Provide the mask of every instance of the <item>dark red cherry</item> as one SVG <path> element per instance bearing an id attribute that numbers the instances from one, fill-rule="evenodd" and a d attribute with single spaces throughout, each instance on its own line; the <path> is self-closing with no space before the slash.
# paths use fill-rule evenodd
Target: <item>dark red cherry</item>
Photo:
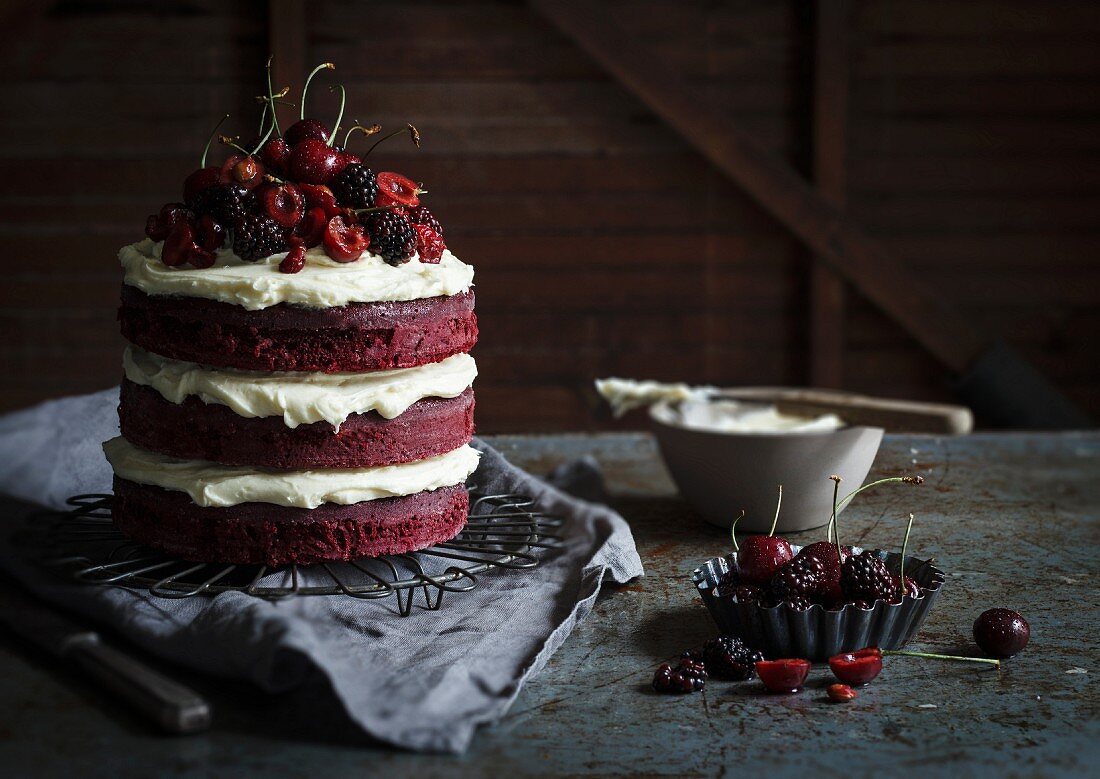
<path id="1" fill-rule="evenodd" d="M 324 209 L 320 207 L 315 207 L 307 210 L 305 217 L 295 228 L 295 235 L 305 247 L 310 248 L 320 245 L 323 240 L 329 218 Z"/>
<path id="2" fill-rule="evenodd" d="M 786 539 L 775 536 L 753 535 L 741 540 L 737 555 L 738 569 L 741 581 L 746 584 L 761 585 L 771 580 L 782 565 L 794 558 L 793 550 Z"/>
<path id="3" fill-rule="evenodd" d="M 277 175 L 282 175 L 286 173 L 290 155 L 290 145 L 282 138 L 271 138 L 264 144 L 259 153 L 260 160 L 271 172 Z"/>
<path id="4" fill-rule="evenodd" d="M 184 221 L 174 225 L 166 239 L 162 251 L 161 258 L 165 265 L 172 267 L 178 267 L 188 262 L 192 252 L 200 250 L 194 241 L 195 235 L 191 225 Z"/>
<path id="5" fill-rule="evenodd" d="M 302 119 L 289 127 L 284 134 L 285 143 L 293 147 L 307 140 L 317 140 L 326 144 L 330 136 L 330 132 L 325 124 L 315 119 Z"/>
<path id="6" fill-rule="evenodd" d="M 261 162 L 253 156 L 236 154 L 231 156 L 224 162 L 221 171 L 223 183 L 236 184 L 246 189 L 253 189 L 263 183 L 265 170 Z"/>
<path id="7" fill-rule="evenodd" d="M 281 273 L 292 274 L 300 272 L 305 266 L 306 247 L 300 243 L 293 246 L 278 266 Z"/>
<path id="8" fill-rule="evenodd" d="M 328 184 L 338 166 L 338 153 L 321 141 L 316 139 L 308 139 L 293 147 L 290 158 L 290 175 L 296 182 L 314 184 Z"/>
<path id="9" fill-rule="evenodd" d="M 216 165 L 195 170 L 185 179 L 183 193 L 184 200 L 189 202 L 201 192 L 211 186 L 221 183 L 221 168 Z"/>
<path id="10" fill-rule="evenodd" d="M 338 206 L 335 195 L 328 186 L 314 184 L 300 184 L 299 188 L 304 195 L 307 209 L 321 207 L 325 212 L 327 219 L 341 214 L 341 210 Z"/>
<path id="11" fill-rule="evenodd" d="M 872 646 L 861 649 L 855 652 L 843 653 L 829 657 L 828 663 L 831 670 L 840 681 L 850 685 L 865 685 L 879 675 L 882 669 L 882 653 L 880 649 Z"/>
<path id="12" fill-rule="evenodd" d="M 1004 608 L 993 608 L 982 613 L 974 623 L 973 630 L 975 642 L 986 654 L 996 658 L 1010 658 L 1024 649 L 1030 640 L 1030 627 L 1027 621 L 1017 612 Z"/>
<path id="13" fill-rule="evenodd" d="M 146 235 L 154 241 L 162 241 L 166 239 L 175 225 L 180 222 L 187 222 L 190 218 L 190 213 L 182 203 L 170 203 L 164 205 L 157 214 L 148 216 L 146 226 Z"/>
<path id="14" fill-rule="evenodd" d="M 808 675 L 811 665 L 809 661 L 802 659 L 778 659 L 759 661 L 755 663 L 757 673 L 767 690 L 774 693 L 794 693 L 800 689 Z"/>
<path id="15" fill-rule="evenodd" d="M 348 225 L 342 217 L 336 216 L 329 220 L 323 236 L 323 241 L 326 254 L 331 258 L 339 262 L 352 262 L 359 259 L 369 246 L 369 238 L 361 225 Z"/>
<path id="16" fill-rule="evenodd" d="M 212 253 L 221 248 L 224 244 L 226 232 L 223 226 L 216 222 L 211 215 L 203 215 L 199 219 L 194 231 L 194 241 L 203 251 Z"/>

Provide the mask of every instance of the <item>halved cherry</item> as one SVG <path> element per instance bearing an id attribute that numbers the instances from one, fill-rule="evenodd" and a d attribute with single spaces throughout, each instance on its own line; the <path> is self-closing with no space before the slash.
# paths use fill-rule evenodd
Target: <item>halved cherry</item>
<path id="1" fill-rule="evenodd" d="M 261 194 L 266 213 L 276 222 L 282 226 L 290 228 L 295 227 L 304 217 L 306 209 L 306 200 L 300 189 L 292 183 L 283 185 L 267 187 Z"/>
<path id="2" fill-rule="evenodd" d="M 316 184 L 302 183 L 297 185 L 305 197 L 307 209 L 318 207 L 323 208 L 328 218 L 342 214 L 334 194 L 328 186 Z"/>
<path id="3" fill-rule="evenodd" d="M 420 263 L 438 264 L 446 247 L 442 236 L 428 226 L 416 224 L 413 228 L 417 234 L 417 250 Z"/>
<path id="4" fill-rule="evenodd" d="M 190 201 L 202 191 L 213 185 L 221 183 L 221 168 L 216 165 L 195 170 L 185 179 L 183 191 L 184 201 Z"/>
<path id="5" fill-rule="evenodd" d="M 145 234 L 154 241 L 162 241 L 166 239 L 174 226 L 178 223 L 188 221 L 189 213 L 184 205 L 179 203 L 168 203 L 161 207 L 158 213 L 147 218 Z"/>
<path id="6" fill-rule="evenodd" d="M 865 685 L 878 676 L 882 669 L 882 652 L 877 646 L 871 646 L 853 652 L 834 655 L 828 659 L 829 667 L 839 680 L 850 685 Z"/>
<path id="7" fill-rule="evenodd" d="M 172 267 L 178 267 L 188 262 L 192 251 L 199 249 L 194 240 L 195 236 L 191 225 L 185 221 L 175 224 L 166 238 L 162 250 L 161 258 L 165 265 Z"/>
<path id="8" fill-rule="evenodd" d="M 263 183 L 265 171 L 261 162 L 253 156 L 247 156 L 237 154 L 229 156 L 223 165 L 221 170 L 223 182 L 237 184 L 246 189 L 252 189 Z"/>
<path id="9" fill-rule="evenodd" d="M 290 250 L 278 266 L 280 272 L 288 274 L 298 273 L 304 268 L 306 252 L 306 247 L 300 243 L 296 243 Z"/>
<path id="10" fill-rule="evenodd" d="M 326 255 L 339 262 L 352 262 L 359 259 L 369 246 L 369 238 L 361 225 L 348 225 L 341 216 L 336 216 L 329 219 L 323 238 Z"/>
<path id="11" fill-rule="evenodd" d="M 199 220 L 194 230 L 194 241 L 203 252 L 212 253 L 223 246 L 226 232 L 223 226 L 218 223 L 209 215 L 203 215 Z M 212 255 L 209 262 L 213 262 Z"/>
<path id="12" fill-rule="evenodd" d="M 398 204 L 409 206 L 419 206 L 419 196 L 423 191 L 410 179 L 398 173 L 382 171 L 378 173 L 376 178 L 379 190 L 375 202 L 375 206 L 384 206 Z"/>
<path id="13" fill-rule="evenodd" d="M 295 235 L 305 247 L 311 248 L 321 244 L 330 218 L 322 207 L 313 207 L 308 210 L 304 218 L 295 229 Z"/>
<path id="14" fill-rule="evenodd" d="M 804 659 L 785 658 L 781 659 L 759 661 L 755 663 L 756 671 L 767 690 L 774 693 L 792 693 L 797 692 L 805 681 L 811 667 L 811 663 Z"/>

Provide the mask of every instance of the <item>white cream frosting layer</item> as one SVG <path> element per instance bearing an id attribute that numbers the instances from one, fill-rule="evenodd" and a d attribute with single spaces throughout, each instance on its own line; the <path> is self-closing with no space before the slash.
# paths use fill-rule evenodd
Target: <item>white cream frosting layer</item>
<path id="1" fill-rule="evenodd" d="M 226 507 L 248 502 L 258 502 L 311 509 L 326 503 L 346 505 L 383 498 L 408 495 L 462 483 L 477 467 L 480 453 L 467 445 L 441 455 L 404 464 L 358 469 L 323 469 L 296 471 L 281 471 L 222 465 L 206 461 L 178 459 L 140 449 L 119 436 L 104 443 L 103 449 L 117 476 L 130 481 L 187 493 L 195 504 L 204 507 Z"/>
<path id="2" fill-rule="evenodd" d="M 477 376 L 476 362 L 468 353 L 456 354 L 442 361 L 411 368 L 359 373 L 257 372 L 209 368 L 198 364 L 173 360 L 129 346 L 124 353 L 123 363 L 126 377 L 134 383 L 152 388 L 171 403 L 180 404 L 189 396 L 196 396 L 206 403 L 227 406 L 239 416 L 249 418 L 281 416 L 288 428 L 325 420 L 338 429 L 350 414 L 375 411 L 388 420 L 397 417 L 418 401 L 430 397 L 453 398 L 463 393 Z"/>
<path id="3" fill-rule="evenodd" d="M 359 260 L 349 263 L 334 262 L 319 246 L 307 251 L 305 267 L 299 273 L 287 274 L 278 271 L 278 264 L 286 256 L 283 252 L 252 263 L 243 261 L 229 249 L 219 249 L 214 266 L 204 269 L 166 266 L 160 259 L 163 243 L 146 239 L 120 249 L 119 259 L 124 271 L 124 283 L 151 295 L 176 295 L 203 298 L 237 305 L 249 310 L 260 310 L 283 302 L 311 308 L 331 308 L 359 302 L 403 301 L 463 293 L 472 286 L 474 269 L 446 250 L 438 264 L 421 263 L 417 257 L 400 266 L 390 266 L 379 256 L 367 253 Z"/>

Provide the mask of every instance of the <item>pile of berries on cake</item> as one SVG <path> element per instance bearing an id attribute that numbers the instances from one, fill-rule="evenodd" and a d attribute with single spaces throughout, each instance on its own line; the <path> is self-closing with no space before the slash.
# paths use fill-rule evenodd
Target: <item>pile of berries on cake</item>
<path id="1" fill-rule="evenodd" d="M 294 274 L 304 267 L 306 250 L 320 246 L 334 262 L 356 262 L 367 250 L 395 267 L 416 258 L 425 263 L 438 263 L 445 248 L 441 224 L 419 200 L 424 191 L 416 182 L 396 172 L 374 171 L 364 160 L 381 141 L 405 132 L 419 148 L 419 134 L 412 124 L 381 138 L 359 155 L 347 148 L 356 135 L 370 137 L 382 131 L 379 125 L 363 126 L 357 123 L 344 133 L 342 146 L 335 143 L 343 114 L 343 86 L 340 113 L 332 129 L 317 119 L 304 118 L 304 105 L 310 82 L 319 71 L 333 68 L 329 62 L 316 67 L 303 88 L 300 118 L 282 133 L 276 111 L 287 90 L 272 94 L 269 77 L 268 94 L 257 98 L 263 106 L 258 137 L 242 146 L 238 138 L 222 135 L 218 139 L 233 152 L 219 166 L 205 164 L 218 127 L 208 142 L 199 167 L 184 180 L 182 202 L 168 203 L 147 219 L 146 236 L 163 243 L 161 258 L 167 266 L 212 267 L 218 250 L 229 248 L 243 261 L 253 262 L 277 254 L 287 253 L 278 270 Z"/>

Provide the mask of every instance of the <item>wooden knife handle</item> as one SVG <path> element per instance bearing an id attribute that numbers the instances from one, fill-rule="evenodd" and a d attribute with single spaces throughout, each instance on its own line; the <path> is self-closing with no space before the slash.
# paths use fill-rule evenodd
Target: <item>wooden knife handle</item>
<path id="1" fill-rule="evenodd" d="M 198 732 L 208 728 L 211 721 L 211 710 L 209 704 L 193 690 L 172 680 L 130 656 L 103 643 L 95 633 L 89 632 L 73 636 L 67 643 L 63 652 L 65 658 L 76 663 L 95 680 L 123 699 L 166 732 L 182 734 Z"/>
<path id="2" fill-rule="evenodd" d="M 852 393 L 830 390 L 764 387 L 722 389 L 717 397 L 748 401 L 774 403 L 780 412 L 812 416 L 833 412 L 848 424 L 882 427 L 892 432 L 910 432 L 955 435 L 970 433 L 973 428 L 973 415 L 967 407 L 955 405 L 876 398 Z"/>

